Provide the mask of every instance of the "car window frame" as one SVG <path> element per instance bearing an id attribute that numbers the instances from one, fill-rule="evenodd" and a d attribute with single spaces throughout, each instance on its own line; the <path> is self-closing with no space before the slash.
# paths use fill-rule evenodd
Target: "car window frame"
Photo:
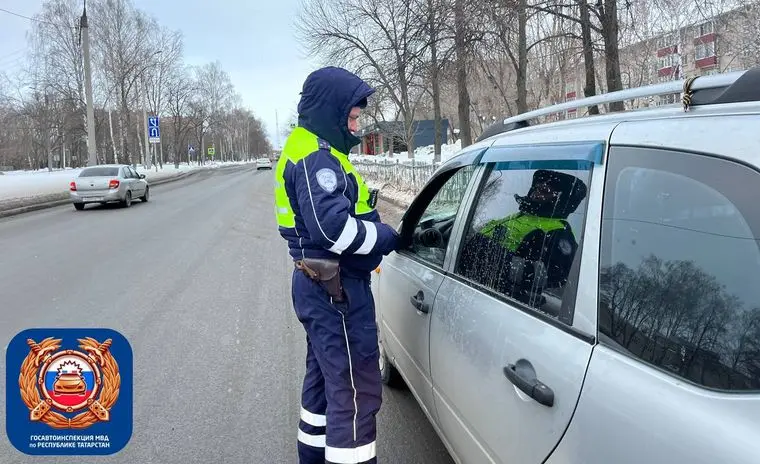
<path id="1" fill-rule="evenodd" d="M 701 152 L 686 149 L 633 144 L 618 144 L 611 147 L 608 160 L 608 171 L 604 182 L 603 205 L 599 225 L 600 230 L 599 255 L 597 275 L 600 282 L 604 256 L 610 254 L 613 241 L 612 236 L 613 231 L 609 227 L 605 227 L 605 213 L 615 206 L 615 188 L 619 175 L 624 169 L 634 167 L 655 170 L 669 174 L 679 174 L 714 190 L 731 202 L 741 215 L 743 220 L 747 221 L 745 214 L 746 209 L 740 209 L 734 200 L 715 187 L 714 183 L 705 182 L 700 179 L 666 167 L 657 167 L 638 158 L 639 163 L 627 163 L 617 166 L 613 164 L 620 151 L 632 149 L 637 151 L 646 150 L 653 153 L 660 159 L 665 159 L 669 162 L 682 158 L 698 159 L 702 162 L 718 165 L 735 165 L 734 167 L 743 168 L 753 172 L 755 176 L 760 176 L 760 167 L 750 164 L 739 159 L 729 157 L 718 154 Z M 682 382 L 702 391 L 715 392 L 734 396 L 751 395 L 757 395 L 760 390 L 729 390 L 707 386 L 668 370 L 661 366 L 648 361 L 622 347 L 608 335 L 603 333 L 598 325 L 599 344 L 618 353 L 631 361 L 661 373 L 674 382 Z M 602 303 L 601 292 L 601 285 L 597 285 L 597 324 L 599 324 Z"/>
<path id="2" fill-rule="evenodd" d="M 447 244 L 443 264 L 439 265 L 421 257 L 417 254 L 408 249 L 398 250 L 398 254 L 443 274 L 447 273 L 454 247 L 458 240 L 462 222 L 469 209 L 469 204 L 474 189 L 480 182 L 484 166 L 474 163 L 458 163 L 439 171 L 428 181 L 404 214 L 400 228 L 400 234 L 405 235 L 412 234 L 422 216 L 436 196 L 452 177 L 460 171 L 469 167 L 473 167 L 473 172 L 462 199 L 457 210 L 450 238 Z"/>
<path id="3" fill-rule="evenodd" d="M 449 241 L 446 248 L 444 262 L 442 266 L 424 259 L 407 249 L 396 250 L 397 254 L 446 275 L 453 246 L 457 241 L 463 214 L 467 211 L 473 188 L 479 183 L 482 172 L 481 158 L 493 142 L 476 143 L 444 163 L 433 174 L 420 191 L 414 198 L 402 216 L 397 232 L 403 237 L 407 237 L 414 232 L 417 223 L 440 190 L 459 170 L 468 167 L 473 167 L 473 172 L 457 212 Z"/>
<path id="4" fill-rule="evenodd" d="M 476 185 L 472 186 L 468 195 L 466 217 L 460 220 L 455 236 L 456 255 L 447 255 L 446 276 L 485 294 L 516 310 L 521 311 L 592 345 L 597 342 L 597 320 L 588 321 L 586 311 L 578 310 L 579 302 L 582 307 L 589 299 L 596 303 L 597 291 L 592 291 L 590 295 L 581 295 L 580 281 L 587 277 L 584 271 L 589 265 L 586 261 L 593 261 L 594 268 L 598 268 L 598 257 L 599 245 L 598 240 L 588 241 L 589 235 L 595 238 L 599 231 L 589 230 L 590 216 L 598 222 L 601 217 L 601 206 L 596 207 L 596 202 L 601 203 L 599 188 L 604 185 L 606 175 L 606 155 L 609 148 L 609 140 L 590 139 L 583 141 L 555 141 L 547 143 L 534 143 L 522 145 L 491 146 L 481 161 L 481 169 Z M 481 191 L 494 167 L 501 162 L 515 162 L 548 163 L 583 160 L 590 163 L 586 208 L 581 228 L 577 234 L 580 239 L 578 248 L 570 270 L 571 282 L 565 290 L 567 297 L 563 296 L 559 317 L 553 317 L 528 305 L 501 294 L 479 283 L 466 278 L 454 272 L 461 250 L 461 242 L 475 212 L 475 207 Z M 539 156 L 534 159 L 524 156 L 511 156 L 523 148 L 527 148 L 532 152 L 536 152 Z M 572 155 L 566 156 L 561 154 L 564 147 L 572 151 L 579 150 Z M 547 155 L 551 152 L 556 154 L 542 157 L 545 147 Z M 583 321 L 576 321 L 579 314 Z M 592 150 L 584 155 L 587 149 Z M 595 316 L 597 311 L 591 310 Z"/>
<path id="5" fill-rule="evenodd" d="M 587 198 L 581 230 L 575 233 L 580 238 L 576 254 L 571 265 L 569 282 L 564 291 L 559 315 L 555 318 L 533 307 L 494 290 L 480 283 L 463 276 L 454 271 L 461 256 L 461 242 L 473 219 L 481 192 L 498 163 L 491 162 L 484 165 L 483 173 L 476 191 L 472 193 L 468 207 L 467 217 L 461 222 L 461 229 L 457 239 L 457 248 L 456 259 L 452 259 L 448 274 L 453 278 L 494 298 L 515 308 L 549 322 L 562 324 L 565 328 L 573 328 L 574 324 L 575 308 L 578 291 L 578 283 L 581 277 L 580 266 L 584 250 L 586 230 L 588 219 L 589 202 Z M 594 170 L 592 165 L 588 170 L 589 176 L 587 197 L 591 195 L 591 186 L 594 176 Z M 584 338 L 590 339 L 589 334 L 584 334 Z"/>

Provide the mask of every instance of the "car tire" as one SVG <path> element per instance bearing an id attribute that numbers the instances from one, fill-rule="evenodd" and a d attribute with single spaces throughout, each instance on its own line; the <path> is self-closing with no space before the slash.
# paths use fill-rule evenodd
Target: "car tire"
<path id="1" fill-rule="evenodd" d="M 128 191 L 126 194 L 125 198 L 121 203 L 122 207 L 126 208 L 130 207 L 132 203 L 132 199 L 131 192 Z"/>
<path id="2" fill-rule="evenodd" d="M 379 356 L 381 380 L 383 384 L 395 389 L 402 389 L 406 387 L 404 380 L 400 374 L 388 358 L 383 346 L 382 338 L 379 342 Z"/>
<path id="3" fill-rule="evenodd" d="M 141 199 L 142 202 L 148 202 L 149 200 L 150 192 L 149 187 L 146 187 L 145 193 L 143 197 Z"/>
<path id="4" fill-rule="evenodd" d="M 80 211 L 84 209 L 85 208 L 85 204 L 83 203 L 74 203 L 74 208 L 78 211 Z"/>

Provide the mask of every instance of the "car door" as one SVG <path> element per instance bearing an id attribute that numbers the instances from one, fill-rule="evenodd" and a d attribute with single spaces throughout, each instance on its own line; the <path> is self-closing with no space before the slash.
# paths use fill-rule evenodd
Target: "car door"
<path id="1" fill-rule="evenodd" d="M 394 253 L 385 258 L 380 268 L 377 296 L 381 343 L 395 366 L 430 417 L 434 417 L 430 371 L 428 334 L 430 317 L 436 293 L 443 279 L 443 268 L 450 250 L 448 244 L 458 220 L 461 205 L 464 201 L 468 186 L 474 170 L 473 165 L 464 165 L 439 173 L 425 188 L 410 207 L 402 222 L 402 234 L 412 234 L 416 237 L 409 249 Z"/>
<path id="2" fill-rule="evenodd" d="M 132 174 L 130 167 L 125 166 L 120 169 L 120 182 L 124 184 L 124 188 L 120 189 L 123 192 L 129 190 L 133 190 L 134 188 Z"/>
<path id="3" fill-rule="evenodd" d="M 756 114 L 723 114 L 719 115 L 623 123 L 614 131 L 608 157 L 599 260 L 599 343 L 595 348 L 573 422 L 552 458 L 552 463 L 664 464 L 669 463 L 710 464 L 714 463 L 755 464 L 760 454 L 760 286 L 757 279 L 760 274 L 760 154 L 756 133 L 760 117 Z"/>
<path id="4" fill-rule="evenodd" d="M 128 167 L 129 173 L 130 175 L 132 195 L 133 199 L 141 197 L 144 193 L 145 189 L 145 185 L 136 170 L 131 167 Z"/>
<path id="5" fill-rule="evenodd" d="M 430 356 L 434 400 L 440 427 L 462 462 L 541 464 L 560 440 L 571 419 L 580 392 L 595 338 L 584 322 L 574 325 L 575 305 L 586 218 L 592 181 L 603 182 L 603 176 L 592 178 L 594 167 L 600 164 L 604 142 L 518 147 L 492 147 L 483 157 L 486 169 L 470 203 L 470 210 L 455 244 L 446 274 L 437 294 L 430 329 Z"/>

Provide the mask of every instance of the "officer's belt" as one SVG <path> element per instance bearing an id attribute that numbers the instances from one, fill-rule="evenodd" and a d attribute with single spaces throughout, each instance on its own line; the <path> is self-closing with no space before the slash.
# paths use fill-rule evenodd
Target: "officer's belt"
<path id="1" fill-rule="evenodd" d="M 340 266 L 337 260 L 306 258 L 304 259 L 295 261 L 295 267 L 300 270 L 311 279 L 321 284 L 332 298 L 334 302 L 344 302 L 344 297 L 340 277 Z"/>

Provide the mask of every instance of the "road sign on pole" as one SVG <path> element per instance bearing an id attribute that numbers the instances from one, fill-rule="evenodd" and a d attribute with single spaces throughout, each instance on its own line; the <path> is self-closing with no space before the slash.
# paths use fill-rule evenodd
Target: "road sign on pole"
<path id="1" fill-rule="evenodd" d="M 207 150 L 208 155 L 211 156 L 215 155 L 215 147 L 209 147 Z"/>
<path id="2" fill-rule="evenodd" d="M 188 152 L 190 153 L 194 153 L 195 151 L 195 150 L 192 144 L 188 144 Z"/>
<path id="3" fill-rule="evenodd" d="M 160 143 L 160 133 L 159 116 L 152 116 L 148 118 L 148 131 L 149 143 Z"/>

